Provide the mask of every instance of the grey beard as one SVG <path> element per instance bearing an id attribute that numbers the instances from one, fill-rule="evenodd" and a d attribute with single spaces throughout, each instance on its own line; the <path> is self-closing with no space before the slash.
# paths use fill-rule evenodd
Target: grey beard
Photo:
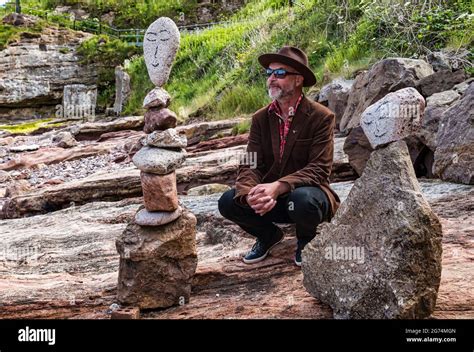
<path id="1" fill-rule="evenodd" d="M 276 94 L 272 94 L 270 87 L 268 90 L 268 94 L 271 99 L 273 100 L 277 100 L 281 98 L 283 94 L 283 93 L 282 89 L 278 88 L 278 90 Z"/>
<path id="2" fill-rule="evenodd" d="M 274 95 L 272 95 L 270 87 L 268 90 L 268 94 L 269 96 L 272 100 L 276 100 L 280 102 L 281 99 L 287 97 L 291 96 L 294 94 L 295 90 L 293 89 L 289 91 L 284 91 L 280 88 L 278 88 L 278 92 Z"/>

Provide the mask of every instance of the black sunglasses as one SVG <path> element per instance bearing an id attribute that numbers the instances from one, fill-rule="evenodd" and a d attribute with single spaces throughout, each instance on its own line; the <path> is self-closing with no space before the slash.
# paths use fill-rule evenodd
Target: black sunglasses
<path id="1" fill-rule="evenodd" d="M 288 75 L 302 75 L 299 73 L 286 71 L 286 70 L 281 68 L 275 69 L 268 68 L 267 67 L 266 72 L 267 77 L 269 77 L 273 74 L 274 74 L 276 78 L 281 79 L 285 78 L 287 74 Z"/>

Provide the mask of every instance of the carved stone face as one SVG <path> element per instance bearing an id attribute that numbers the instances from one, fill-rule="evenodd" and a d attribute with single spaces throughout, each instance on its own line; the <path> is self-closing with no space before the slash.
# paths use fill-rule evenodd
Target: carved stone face
<path id="1" fill-rule="evenodd" d="M 145 33 L 143 46 L 144 48 L 144 58 L 151 81 L 158 87 L 163 86 L 168 80 L 172 65 L 179 47 L 180 39 L 180 33 L 175 23 L 169 18 L 165 17 L 161 17 L 151 24 Z"/>
<path id="2" fill-rule="evenodd" d="M 425 101 L 423 97 L 416 89 L 409 87 L 388 94 L 383 98 L 367 108 L 362 114 L 361 119 L 361 126 L 370 143 L 373 148 L 384 145 L 388 143 L 402 139 L 413 134 L 421 127 L 425 106 Z"/>

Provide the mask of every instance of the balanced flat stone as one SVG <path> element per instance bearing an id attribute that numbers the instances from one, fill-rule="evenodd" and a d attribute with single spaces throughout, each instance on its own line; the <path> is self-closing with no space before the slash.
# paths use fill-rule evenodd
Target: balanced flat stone
<path id="1" fill-rule="evenodd" d="M 170 128 L 163 131 L 155 131 L 150 134 L 143 140 L 143 144 L 154 147 L 169 148 L 185 148 L 187 145 L 187 139 L 185 134 L 179 134 L 174 128 Z"/>
<path id="2" fill-rule="evenodd" d="M 146 208 L 141 209 L 136 213 L 135 217 L 135 221 L 137 225 L 144 226 L 158 226 L 167 224 L 172 222 L 178 218 L 182 214 L 182 210 L 179 206 L 176 210 L 169 212 L 160 211 L 154 212 L 147 211 Z"/>
<path id="3" fill-rule="evenodd" d="M 183 149 L 177 151 L 159 148 L 144 146 L 135 154 L 132 160 L 136 167 L 142 171 L 161 175 L 168 174 L 180 166 L 185 161 L 186 153 Z"/>

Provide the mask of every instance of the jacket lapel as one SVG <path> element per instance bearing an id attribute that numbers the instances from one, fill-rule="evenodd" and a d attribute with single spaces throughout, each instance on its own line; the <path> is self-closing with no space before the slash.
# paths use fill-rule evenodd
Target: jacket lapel
<path id="1" fill-rule="evenodd" d="M 293 118 L 287 138 L 281 162 L 280 171 L 283 171 L 285 167 L 297 139 L 299 135 L 303 129 L 307 121 L 306 116 L 308 113 L 309 103 L 306 97 L 304 97 L 300 104 Z M 279 143 L 279 140 L 278 123 L 276 128 L 277 138 L 277 143 Z M 277 146 L 277 156 L 279 159 L 279 144 Z M 273 144 L 273 137 L 272 142 Z"/>
<path id="2" fill-rule="evenodd" d="M 279 163 L 279 126 L 278 119 L 277 115 L 273 112 L 268 115 L 271 138 L 273 155 L 274 157 L 274 165 L 278 165 Z"/>

